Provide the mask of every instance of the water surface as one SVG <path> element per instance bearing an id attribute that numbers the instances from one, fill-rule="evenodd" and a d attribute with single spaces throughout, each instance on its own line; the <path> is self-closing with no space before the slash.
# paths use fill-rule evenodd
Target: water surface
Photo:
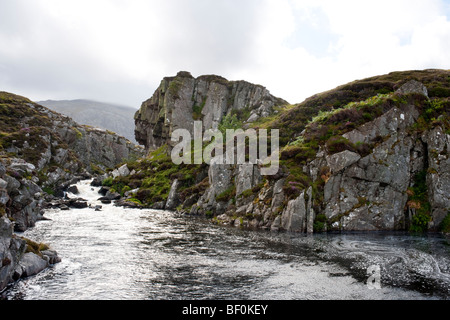
<path id="1" fill-rule="evenodd" d="M 79 182 L 80 197 L 87 199 L 92 206 L 103 205 L 102 212 L 90 208 L 65 211 L 50 210 L 44 215 L 51 220 L 38 222 L 36 227 L 25 232 L 23 236 L 50 244 L 60 255 L 62 262 L 33 277 L 17 282 L 7 293 L 7 299 L 54 300 L 119 300 L 228 299 L 254 300 L 333 299 L 357 300 L 386 299 L 448 299 L 450 295 L 450 248 L 448 240 L 439 235 L 417 237 L 402 233 L 365 233 L 304 235 L 245 230 L 214 225 L 210 221 L 165 211 L 129 209 L 98 203 L 98 188 L 92 188 L 89 181 Z M 372 265 L 380 268 L 379 278 L 371 278 L 367 271 Z M 381 289 L 370 289 L 372 283 L 380 283 Z"/>

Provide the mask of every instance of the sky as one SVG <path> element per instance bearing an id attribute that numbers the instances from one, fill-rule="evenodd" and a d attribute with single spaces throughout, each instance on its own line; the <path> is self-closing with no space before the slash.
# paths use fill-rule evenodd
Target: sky
<path id="1" fill-rule="evenodd" d="M 450 69 L 450 0 L 191 0 L 0 0 L 0 91 L 7 91 L 27 97 L 34 101 L 44 100 L 89 99 L 139 108 L 142 102 L 150 98 L 165 76 L 174 76 L 179 71 L 189 71 L 195 77 L 206 74 L 218 74 L 230 80 L 244 80 L 265 86 L 272 94 L 293 103 L 299 103 L 308 97 L 352 81 L 395 71 L 435 68 Z"/>

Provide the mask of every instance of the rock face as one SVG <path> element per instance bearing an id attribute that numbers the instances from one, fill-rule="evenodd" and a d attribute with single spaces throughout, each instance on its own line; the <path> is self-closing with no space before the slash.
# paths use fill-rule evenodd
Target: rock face
<path id="1" fill-rule="evenodd" d="M 201 76 L 195 79 L 189 72 L 179 72 L 176 77 L 168 77 L 163 79 L 159 87 L 151 98 L 143 103 L 140 109 L 135 116 L 135 132 L 136 140 L 148 150 L 154 150 L 165 144 L 171 144 L 171 134 L 174 130 L 182 128 L 193 134 L 194 121 L 198 120 L 203 122 L 203 131 L 210 129 L 217 129 L 224 116 L 230 114 L 232 110 L 245 111 L 248 118 L 243 120 L 247 122 L 253 122 L 261 117 L 265 117 L 272 113 L 274 106 L 286 104 L 283 100 L 272 96 L 266 88 L 243 81 L 229 81 L 219 76 Z"/>
<path id="2" fill-rule="evenodd" d="M 316 156 L 300 169 L 308 180 L 316 183 L 302 190 L 297 196 L 293 197 L 285 193 L 291 188 L 286 182 L 286 177 L 291 173 L 285 169 L 277 176 L 261 178 L 258 165 L 227 166 L 221 165 L 212 165 L 209 172 L 210 186 L 189 212 L 196 214 L 212 211 L 217 215 L 217 220 L 222 223 L 244 225 L 296 232 L 313 232 L 315 227 L 320 225 L 323 230 L 355 231 L 408 230 L 420 208 L 430 202 L 430 220 L 424 228 L 437 231 L 440 224 L 449 213 L 450 205 L 450 137 L 442 122 L 437 122 L 430 128 L 417 130 L 420 115 L 428 101 L 427 89 L 416 81 L 406 83 L 396 93 L 396 97 L 409 96 L 410 100 L 399 102 L 381 115 L 341 135 L 350 146 L 366 145 L 372 148 L 362 155 L 352 150 L 344 150 L 340 152 L 332 152 L 326 148 L 320 148 Z M 423 203 L 411 200 L 420 174 L 426 177 L 425 193 Z M 217 194 L 233 187 L 237 190 L 234 201 L 221 202 L 217 200 Z"/>
<path id="3" fill-rule="evenodd" d="M 0 273 L 0 291 L 13 280 L 32 275 L 59 261 L 56 251 L 47 250 L 38 254 L 27 252 L 27 243 L 14 235 L 14 231 L 22 232 L 35 225 L 36 221 L 43 219 L 43 210 L 57 196 L 62 197 L 69 186 L 81 179 L 90 177 L 93 172 L 115 166 L 127 159 L 141 157 L 144 153 L 143 148 L 137 147 L 124 138 L 110 132 L 79 125 L 72 120 L 35 103 L 26 98 L 0 91 Z M 81 199 L 66 200 L 68 206 L 80 208 L 87 207 L 87 203 Z"/>
<path id="4" fill-rule="evenodd" d="M 0 91 L 0 101 L 2 107 L 0 111 L 2 130 L 7 133 L 0 137 L 0 153 L 7 153 L 10 158 L 13 153 L 19 158 L 34 166 L 32 170 L 38 179 L 35 183 L 43 187 L 48 187 L 54 189 L 60 185 L 71 180 L 76 175 L 80 175 L 98 170 L 105 170 L 118 164 L 129 158 L 140 158 L 144 153 L 143 148 L 136 146 L 126 139 L 108 131 L 80 125 L 71 119 L 48 109 L 23 97 Z M 23 171 L 28 169 L 22 166 L 17 169 Z"/>
<path id="5" fill-rule="evenodd" d="M 2 291 L 8 284 L 21 278 L 25 278 L 39 273 L 50 265 L 60 262 L 61 260 L 55 251 L 50 249 L 45 250 L 36 254 L 27 250 L 28 246 L 27 241 L 23 239 L 14 236 L 13 231 L 14 226 L 12 222 L 4 216 L 0 216 L 0 291 Z"/>
<path id="6" fill-rule="evenodd" d="M 34 165 L 28 163 L 19 158 L 11 158 L 6 160 L 4 159 L 0 162 L 0 166 L 6 169 L 11 175 L 4 173 L 0 177 L 2 188 L 0 188 L 0 202 L 3 206 L 4 213 L 14 220 L 14 227 L 16 231 L 24 231 L 35 225 L 35 222 L 41 218 L 41 211 L 44 201 L 44 193 L 40 186 L 31 180 L 23 178 L 25 176 L 31 176 L 35 169 Z"/>

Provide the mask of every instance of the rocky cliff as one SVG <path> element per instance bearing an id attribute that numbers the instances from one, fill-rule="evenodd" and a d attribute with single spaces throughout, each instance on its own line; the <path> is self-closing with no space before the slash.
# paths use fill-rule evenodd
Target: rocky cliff
<path id="1" fill-rule="evenodd" d="M 203 122 L 203 130 L 216 129 L 226 115 L 236 115 L 242 122 L 251 123 L 262 117 L 266 117 L 274 112 L 274 107 L 286 104 L 284 100 L 272 96 L 266 88 L 243 81 L 229 81 L 222 77 L 214 75 L 207 75 L 194 78 L 189 72 L 179 72 L 177 76 L 164 78 L 159 87 L 150 99 L 144 102 L 135 116 L 135 136 L 137 141 L 151 151 L 157 149 L 165 144 L 171 144 L 171 135 L 174 130 L 182 128 L 193 134 L 194 121 L 198 120 Z"/>
<path id="2" fill-rule="evenodd" d="M 280 130 L 281 151 L 280 168 L 276 175 L 262 176 L 260 166 L 248 164 L 239 165 L 219 164 L 197 166 L 184 164 L 177 166 L 171 162 L 168 151 L 162 147 L 151 153 L 145 161 L 129 163 L 131 174 L 108 182 L 116 192 L 127 191 L 120 204 L 175 210 L 189 214 L 209 216 L 218 223 L 297 232 L 407 230 L 415 232 L 434 231 L 450 232 L 449 123 L 450 72 L 445 70 L 423 70 L 398 72 L 356 81 L 314 96 L 297 105 L 283 105 L 283 101 L 263 94 L 267 98 L 250 100 L 252 90 L 267 92 L 261 88 L 246 84 L 243 96 L 233 94 L 241 84 L 228 82 L 220 77 L 200 77 L 196 79 L 183 72 L 172 78 L 166 78 L 150 100 L 146 101 L 136 116 L 136 136 L 151 150 L 168 143 L 173 128 L 186 128 L 192 131 L 192 121 L 197 118 L 206 121 L 206 128 L 223 126 L 228 111 L 248 106 L 250 111 L 239 124 L 245 128 L 271 128 Z M 233 101 L 247 101 L 237 105 Z"/>
<path id="3" fill-rule="evenodd" d="M 25 276 L 33 274 L 44 268 L 49 264 L 57 260 L 50 249 L 30 251 L 31 245 L 24 240 L 16 237 L 12 231 L 23 231 L 35 225 L 36 221 L 42 218 L 43 207 L 56 196 L 63 196 L 62 191 L 80 179 L 89 177 L 94 173 L 101 173 L 105 170 L 131 158 L 135 159 L 144 155 L 143 149 L 134 145 L 124 138 L 109 132 L 79 125 L 72 120 L 35 103 L 26 98 L 5 92 L 0 92 L 0 262 L 0 291 L 10 281 Z"/>
<path id="4" fill-rule="evenodd" d="M 281 166 L 278 176 L 261 177 L 258 166 L 250 165 L 232 166 L 218 165 L 209 169 L 209 187 L 197 203 L 190 208 L 190 214 L 214 212 L 221 223 L 259 227 L 298 232 L 308 232 L 332 230 L 352 231 L 407 230 L 420 232 L 430 230 L 437 231 L 448 227 L 448 217 L 450 205 L 450 168 L 449 151 L 450 141 L 448 116 L 449 104 L 447 99 L 429 99 L 426 87 L 415 81 L 410 81 L 393 93 L 378 96 L 321 114 L 310 121 L 297 139 L 282 149 Z M 235 193 L 230 197 L 224 198 L 220 195 L 228 189 Z"/>

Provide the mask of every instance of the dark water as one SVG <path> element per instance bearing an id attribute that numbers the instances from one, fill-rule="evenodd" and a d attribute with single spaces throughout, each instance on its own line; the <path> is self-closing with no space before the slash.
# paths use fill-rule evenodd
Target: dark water
<path id="1" fill-rule="evenodd" d="M 23 235 L 35 240 L 48 243 L 59 252 L 62 262 L 33 277 L 17 282 L 6 294 L 8 299 L 53 300 L 114 300 L 229 299 L 260 300 L 323 299 L 450 299 L 450 241 L 439 235 L 420 237 L 396 233 L 304 235 L 243 230 L 237 228 L 216 226 L 207 221 L 164 211 L 125 209 L 104 204 L 101 212 L 90 209 L 63 211 L 48 211 L 45 216 L 52 221 L 43 221 Z M 82 196 L 94 204 L 99 196 L 96 190 L 92 190 L 87 181 L 78 185 Z M 379 271 L 368 274 L 368 269 Z"/>

